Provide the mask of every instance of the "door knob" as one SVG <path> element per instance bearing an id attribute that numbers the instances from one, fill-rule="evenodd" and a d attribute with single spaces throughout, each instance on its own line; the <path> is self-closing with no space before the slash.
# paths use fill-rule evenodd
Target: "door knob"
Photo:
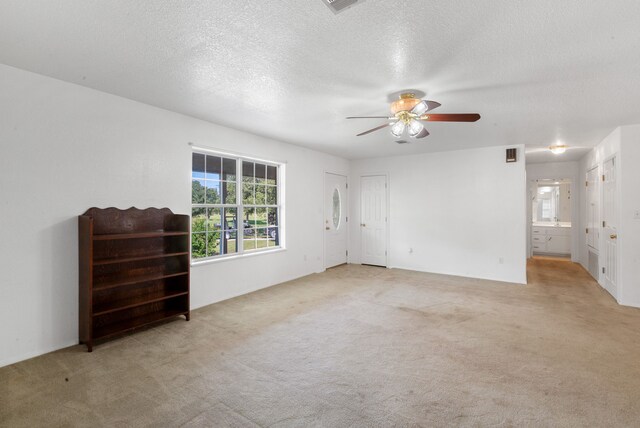
<path id="1" fill-rule="evenodd" d="M 329 230 L 330 230 L 330 227 L 328 226 L 324 229 Z"/>
<path id="2" fill-rule="evenodd" d="M 365 227 L 366 226 L 363 222 L 361 225 L 361 227 Z"/>
<path id="3" fill-rule="evenodd" d="M 617 234 L 611 234 L 610 237 L 610 239 L 617 239 Z"/>

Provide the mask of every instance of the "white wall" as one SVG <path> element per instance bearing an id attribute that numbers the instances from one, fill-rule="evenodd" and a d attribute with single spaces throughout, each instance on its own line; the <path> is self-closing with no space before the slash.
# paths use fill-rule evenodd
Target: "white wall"
<path id="1" fill-rule="evenodd" d="M 349 165 L 346 160 L 234 130 L 75 85 L 0 65 L 0 220 L 2 224 L 0 247 L 0 366 L 78 343 L 77 216 L 90 207 L 168 207 L 177 213 L 189 213 L 191 153 L 189 142 L 286 162 L 286 215 L 287 251 L 192 267 L 192 308 L 198 307 L 308 274 L 323 270 L 322 251 L 322 195 L 324 170 L 347 174 Z"/>
<path id="2" fill-rule="evenodd" d="M 351 191 L 351 209 L 350 244 L 349 261 L 360 264 L 360 176 L 373 173 L 389 173 L 389 236 L 388 255 L 389 267 L 403 268 L 424 271 L 521 283 L 526 283 L 526 186 L 524 158 L 515 163 L 505 163 L 505 146 L 468 150 L 355 161 L 351 163 L 350 187 Z M 519 156 L 523 158 L 523 146 L 518 146 Z"/>
<path id="3" fill-rule="evenodd" d="M 581 196 L 580 188 L 584 181 L 584 178 L 580 178 L 578 162 L 550 162 L 546 163 L 526 164 L 527 188 L 527 195 L 531 194 L 532 182 L 539 179 L 571 179 L 571 190 L 572 204 L 571 208 L 572 218 L 572 231 L 571 252 L 572 261 L 577 262 L 581 260 L 580 233 L 581 222 L 580 218 L 581 214 L 580 206 Z M 532 217 L 532 204 L 529 195 L 527 198 L 527 241 L 528 255 L 531 256 L 531 234 L 530 230 Z"/>
<path id="4" fill-rule="evenodd" d="M 622 126 L 621 131 L 622 136 L 621 159 L 621 197 L 619 211 L 620 230 L 619 241 L 621 258 L 620 263 L 620 280 L 622 285 L 618 301 L 623 305 L 640 307 L 640 219 L 634 217 L 635 212 L 640 210 L 640 125 Z"/>

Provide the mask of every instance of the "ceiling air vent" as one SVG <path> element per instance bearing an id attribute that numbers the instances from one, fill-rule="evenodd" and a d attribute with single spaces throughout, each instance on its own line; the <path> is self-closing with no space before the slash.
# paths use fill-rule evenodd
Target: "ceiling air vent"
<path id="1" fill-rule="evenodd" d="M 321 0 L 336 14 L 337 14 L 346 10 L 357 4 L 364 2 L 366 0 Z"/>

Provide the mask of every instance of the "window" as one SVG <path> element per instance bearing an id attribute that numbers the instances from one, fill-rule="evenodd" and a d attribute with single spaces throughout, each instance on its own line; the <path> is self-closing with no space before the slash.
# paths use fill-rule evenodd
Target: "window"
<path id="1" fill-rule="evenodd" d="M 215 258 L 231 255 L 262 251 L 280 247 L 280 231 L 282 226 L 279 220 L 281 216 L 279 173 L 281 167 L 277 164 L 198 152 L 194 151 L 192 159 L 192 260 Z"/>

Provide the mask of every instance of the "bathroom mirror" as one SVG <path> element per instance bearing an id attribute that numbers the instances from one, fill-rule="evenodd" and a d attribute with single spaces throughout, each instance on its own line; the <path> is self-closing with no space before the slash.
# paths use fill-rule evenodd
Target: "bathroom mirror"
<path id="1" fill-rule="evenodd" d="M 532 217 L 533 223 L 546 223 L 561 224 L 567 226 L 571 226 L 571 187 L 570 182 L 538 180 L 532 200 Z"/>

